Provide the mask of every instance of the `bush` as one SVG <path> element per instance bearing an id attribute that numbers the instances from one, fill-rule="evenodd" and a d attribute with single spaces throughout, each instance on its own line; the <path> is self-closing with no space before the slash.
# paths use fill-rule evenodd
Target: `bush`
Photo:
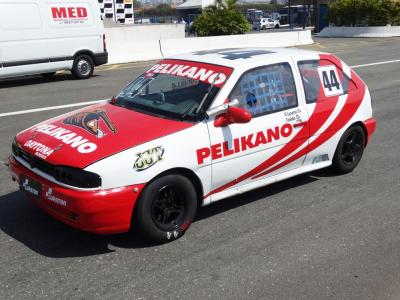
<path id="1" fill-rule="evenodd" d="M 236 4 L 236 0 L 216 0 L 215 4 L 204 9 L 202 14 L 194 21 L 190 31 L 196 32 L 198 36 L 216 36 L 220 35 L 243 34 L 252 28 L 246 19 L 238 10 Z"/>
<path id="2" fill-rule="evenodd" d="M 384 26 L 388 24 L 393 25 L 400 25 L 400 0 L 337 0 L 329 5 L 328 20 L 338 26 Z"/>

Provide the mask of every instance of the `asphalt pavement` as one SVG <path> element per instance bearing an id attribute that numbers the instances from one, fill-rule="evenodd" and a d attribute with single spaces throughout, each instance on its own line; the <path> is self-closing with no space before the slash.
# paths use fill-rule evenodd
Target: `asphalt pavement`
<path id="1" fill-rule="evenodd" d="M 360 164 L 353 173 L 337 177 L 326 170 L 300 176 L 201 208 L 196 220 L 184 237 L 172 243 L 157 246 L 146 244 L 131 235 L 98 236 L 74 230 L 51 218 L 31 204 L 12 182 L 5 166 L 0 165 L 0 299 L 207 299 L 400 299 L 400 61 L 400 38 L 379 39 L 316 39 L 316 44 L 302 48 L 332 52 L 352 66 L 368 85 L 373 99 L 374 114 L 378 121 L 377 131 Z M 52 109 L 56 106 L 109 98 L 153 63 L 145 62 L 99 67 L 92 79 L 81 81 L 73 80 L 68 73 L 59 73 L 52 79 L 32 77 L 0 83 L 0 115 L 45 107 L 49 110 L 0 117 L 0 160 L 5 161 L 11 150 L 11 141 L 17 132 L 41 121 L 74 109 L 70 108 Z M 393 62 L 374 65 L 368 64 L 389 61 Z"/>

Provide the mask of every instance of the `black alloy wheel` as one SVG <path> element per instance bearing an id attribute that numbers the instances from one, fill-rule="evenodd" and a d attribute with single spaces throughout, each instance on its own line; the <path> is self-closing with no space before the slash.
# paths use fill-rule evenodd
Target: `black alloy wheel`
<path id="1" fill-rule="evenodd" d="M 342 174 L 349 173 L 357 166 L 361 159 L 364 151 L 366 138 L 364 132 L 362 128 L 358 126 L 353 126 L 346 131 L 343 135 L 337 147 L 333 161 L 333 166 L 336 171 Z"/>
<path id="2" fill-rule="evenodd" d="M 162 243 L 169 242 L 182 236 L 190 226 L 195 217 L 197 209 L 197 193 L 190 179 L 180 174 L 170 174 L 157 178 L 149 183 L 141 193 L 135 205 L 132 220 L 132 226 L 133 232 L 137 234 L 143 239 L 151 242 Z"/>
<path id="3" fill-rule="evenodd" d="M 341 157 L 345 165 L 351 165 L 355 163 L 361 156 L 362 151 L 363 147 L 362 143 L 364 142 L 362 137 L 355 131 L 353 131 L 346 139 L 342 149 Z"/>
<path id="4" fill-rule="evenodd" d="M 184 215 L 185 207 L 184 201 L 182 199 L 182 195 L 180 195 L 179 190 L 177 190 L 172 186 L 165 185 L 157 193 L 152 203 L 151 214 L 153 221 L 158 228 L 164 231 L 171 231 L 176 229 L 182 221 Z"/>

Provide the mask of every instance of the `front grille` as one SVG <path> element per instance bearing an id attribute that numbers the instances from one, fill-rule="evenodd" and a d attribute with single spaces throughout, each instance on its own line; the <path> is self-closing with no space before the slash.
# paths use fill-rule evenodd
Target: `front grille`
<path id="1" fill-rule="evenodd" d="M 38 158 L 33 155 L 30 154 L 24 150 L 20 147 L 19 147 L 17 152 L 13 154 L 19 157 L 29 164 L 32 168 L 36 168 L 47 174 L 51 176 L 54 176 L 54 166 L 48 163 L 43 160 Z"/>
<path id="2" fill-rule="evenodd" d="M 77 221 L 78 217 L 77 214 L 76 214 L 72 212 L 67 209 L 60 207 L 50 201 L 46 201 L 46 206 L 48 210 L 62 218 L 67 219 L 71 221 Z"/>

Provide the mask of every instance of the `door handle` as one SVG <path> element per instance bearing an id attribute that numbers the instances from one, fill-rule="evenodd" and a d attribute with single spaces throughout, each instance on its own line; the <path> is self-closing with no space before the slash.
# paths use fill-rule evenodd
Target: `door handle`
<path id="1" fill-rule="evenodd" d="M 303 126 L 307 125 L 308 122 L 306 121 L 302 121 L 304 122 L 294 123 L 293 126 L 294 128 L 301 127 L 305 127 Z"/>

